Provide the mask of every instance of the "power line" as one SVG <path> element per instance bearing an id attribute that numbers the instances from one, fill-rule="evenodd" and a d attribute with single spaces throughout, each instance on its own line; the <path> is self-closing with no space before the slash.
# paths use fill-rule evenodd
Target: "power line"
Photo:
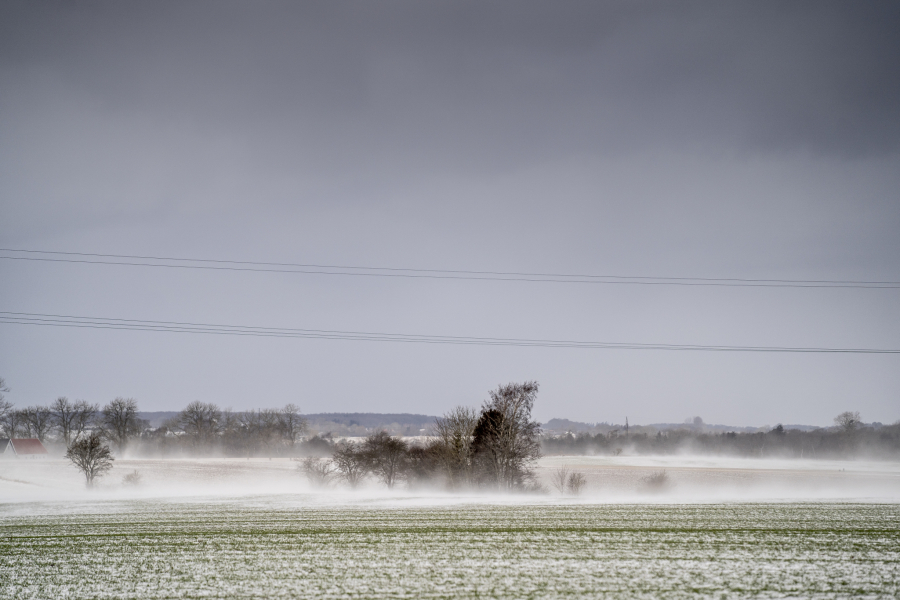
<path id="1" fill-rule="evenodd" d="M 377 267 L 271 262 L 239 261 L 208 259 L 49 251 L 0 248 L 0 252 L 28 254 L 25 256 L 0 256 L 4 260 L 149 267 L 179 269 L 342 276 L 353 276 L 416 279 L 432 279 L 553 283 L 733 287 L 828 288 L 900 289 L 899 281 L 804 280 L 734 278 L 666 277 L 518 272 L 404 268 L 396 267 Z M 61 256 L 82 258 L 57 258 Z"/>
<path id="2" fill-rule="evenodd" d="M 628 350 L 710 351 L 723 352 L 796 353 L 866 354 L 900 354 L 900 349 L 801 347 L 666 344 L 629 343 L 562 340 L 431 335 L 270 327 L 167 321 L 159 321 L 0 311 L 0 324 L 8 324 L 158 332 L 261 337 L 291 338 L 463 345 L 537 347 Z"/>

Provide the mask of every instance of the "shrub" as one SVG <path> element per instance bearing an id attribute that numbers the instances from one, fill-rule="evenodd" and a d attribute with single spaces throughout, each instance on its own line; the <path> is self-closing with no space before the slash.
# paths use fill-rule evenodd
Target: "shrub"
<path id="1" fill-rule="evenodd" d="M 570 476 L 569 468 L 564 466 L 555 470 L 551 475 L 551 485 L 561 494 L 565 494 L 567 490 L 567 487 Z"/>
<path id="2" fill-rule="evenodd" d="M 640 481 L 640 489 L 646 492 L 656 493 L 664 491 L 672 486 L 671 480 L 665 470 L 654 472 L 644 477 Z"/>
<path id="3" fill-rule="evenodd" d="M 581 473 L 571 473 L 568 478 L 567 483 L 567 489 L 569 493 L 576 496 L 580 494 L 586 482 L 585 476 Z"/>
<path id="4" fill-rule="evenodd" d="M 122 480 L 123 485 L 132 487 L 136 487 L 141 485 L 142 481 L 142 476 L 136 469 L 130 473 L 125 475 Z"/>
<path id="5" fill-rule="evenodd" d="M 310 484 L 315 487 L 325 487 L 329 484 L 333 477 L 335 472 L 334 466 L 331 460 L 313 457 L 308 457 L 300 461 L 298 468 L 307 478 Z"/>

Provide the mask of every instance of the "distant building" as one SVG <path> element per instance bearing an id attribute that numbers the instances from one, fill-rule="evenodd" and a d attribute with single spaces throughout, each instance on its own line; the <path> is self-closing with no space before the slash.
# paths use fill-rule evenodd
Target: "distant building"
<path id="1" fill-rule="evenodd" d="M 8 456 L 6 452 L 10 445 L 10 441 L 9 438 L 0 438 L 0 457 Z M 11 449 L 10 452 L 11 455 Z"/>
<path id="2" fill-rule="evenodd" d="M 5 446 L 3 454 L 5 456 L 10 455 L 9 450 L 11 450 L 11 455 L 20 458 L 35 458 L 45 456 L 49 453 L 40 440 L 33 438 L 29 439 L 13 439 L 7 440 L 8 451 Z M 4 444 L 0 439 L 0 447 Z"/>

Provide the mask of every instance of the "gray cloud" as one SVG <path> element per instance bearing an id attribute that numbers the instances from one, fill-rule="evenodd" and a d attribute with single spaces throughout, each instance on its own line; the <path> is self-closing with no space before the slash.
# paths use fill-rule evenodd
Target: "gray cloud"
<path id="1" fill-rule="evenodd" d="M 685 145 L 704 144 L 750 151 L 797 149 L 826 154 L 865 155 L 895 152 L 900 136 L 899 10 L 895 3 L 495 3 L 157 3 L 115 7 L 99 4 L 6 4 L 1 43 L 8 111 L 36 100 L 26 92 L 41 77 L 51 92 L 75 91 L 104 111 L 139 111 L 163 122 L 189 120 L 201 128 L 230 132 L 261 153 L 268 148 L 296 160 L 342 167 L 348 157 L 369 164 L 381 157 L 440 162 L 452 167 L 510 163 L 570 152 L 613 152 L 643 144 Z"/>

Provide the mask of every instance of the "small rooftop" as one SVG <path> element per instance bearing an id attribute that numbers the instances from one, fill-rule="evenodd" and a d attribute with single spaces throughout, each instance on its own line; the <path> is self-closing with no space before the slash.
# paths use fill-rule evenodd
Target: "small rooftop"
<path id="1" fill-rule="evenodd" d="M 23 438 L 21 439 L 11 439 L 10 442 L 14 452 L 18 456 L 47 454 L 48 452 L 39 439 L 33 438 Z"/>

